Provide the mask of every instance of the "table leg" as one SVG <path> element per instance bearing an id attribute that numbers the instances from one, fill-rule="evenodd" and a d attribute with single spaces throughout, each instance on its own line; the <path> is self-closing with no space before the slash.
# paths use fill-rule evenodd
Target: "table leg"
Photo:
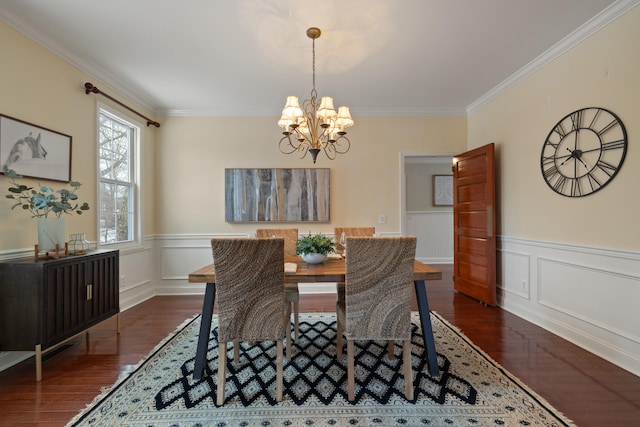
<path id="1" fill-rule="evenodd" d="M 211 330 L 211 326 L 212 316 L 215 299 L 215 283 L 206 283 L 205 294 L 202 312 L 200 329 L 199 334 L 193 376 L 193 380 L 201 380 L 204 374 L 204 368 L 207 360 L 206 357 L 208 349 L 208 343 Z"/>
<path id="2" fill-rule="evenodd" d="M 439 369 L 437 361 L 437 356 L 432 326 L 430 318 L 430 314 L 425 284 L 424 280 L 415 280 L 414 283 L 420 318 L 421 326 L 423 334 L 430 376 L 435 377 L 439 375 Z"/>

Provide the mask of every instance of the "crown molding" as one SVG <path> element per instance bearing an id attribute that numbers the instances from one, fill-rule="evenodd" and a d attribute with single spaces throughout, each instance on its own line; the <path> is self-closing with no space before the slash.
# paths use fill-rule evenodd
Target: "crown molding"
<path id="1" fill-rule="evenodd" d="M 77 68 L 81 71 L 98 80 L 115 91 L 125 95 L 128 99 L 151 113 L 155 113 L 157 102 L 147 94 L 140 92 L 134 85 L 126 83 L 122 80 L 86 60 L 75 55 L 62 46 L 54 42 L 39 31 L 19 18 L 5 11 L 0 10 L 0 19 L 12 28 Z M 84 87 L 84 82 L 80 82 L 79 87 Z"/>
<path id="2" fill-rule="evenodd" d="M 635 7 L 640 4 L 640 0 L 618 0 L 578 28 L 567 36 L 499 84 L 472 103 L 466 109 L 466 113 L 468 114 L 497 97 L 559 57 L 620 17 Z"/>
<path id="3" fill-rule="evenodd" d="M 466 108 L 397 108 L 366 108 L 350 107 L 352 115 L 364 117 L 367 116 L 467 116 Z M 279 110 L 271 109 L 251 110 L 246 109 L 238 110 L 217 110 L 203 109 L 199 110 L 193 109 L 173 109 L 158 111 L 157 116 L 172 116 L 207 117 L 205 116 L 218 117 L 271 116 L 275 117 L 280 116 L 281 112 Z"/>

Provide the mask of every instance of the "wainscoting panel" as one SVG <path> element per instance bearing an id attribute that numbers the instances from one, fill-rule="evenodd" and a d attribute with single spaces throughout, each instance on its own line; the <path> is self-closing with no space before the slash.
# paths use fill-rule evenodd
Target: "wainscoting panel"
<path id="1" fill-rule="evenodd" d="M 120 310 L 123 311 L 155 295 L 154 277 L 153 274 L 155 268 L 154 245 L 153 237 L 145 238 L 143 247 L 134 249 L 120 251 Z"/>
<path id="2" fill-rule="evenodd" d="M 640 376 L 640 325 L 637 304 L 640 299 L 640 253 L 608 250 L 504 237 L 499 240 L 499 262 L 502 267 L 499 287 L 503 290 L 499 303 L 503 308 L 572 342 L 635 374 Z M 529 283 L 529 294 L 515 290 L 523 288 L 523 283 Z"/>
<path id="3" fill-rule="evenodd" d="M 529 288 L 530 273 L 529 269 L 530 261 L 530 255 L 528 254 L 502 250 L 497 257 L 498 264 L 498 271 L 502 280 L 501 288 L 504 293 L 510 293 L 527 300 L 530 298 Z"/>
<path id="4" fill-rule="evenodd" d="M 190 246 L 162 246 L 160 249 L 160 256 L 161 264 L 160 268 L 161 276 L 161 280 L 183 279 L 187 278 L 189 273 L 213 262 L 210 239 L 207 239 L 206 244 Z"/>
<path id="5" fill-rule="evenodd" d="M 406 216 L 406 223 L 407 235 L 413 235 L 417 237 L 416 258 L 427 263 L 453 263 L 453 211 L 426 211 L 424 212 L 409 212 Z"/>
<path id="6" fill-rule="evenodd" d="M 640 342 L 640 334 L 636 327 L 640 325 L 637 309 L 640 298 L 640 277 L 621 274 L 616 272 L 573 263 L 561 262 L 549 259 L 539 258 L 538 265 L 538 280 L 539 284 L 538 299 L 539 304 L 580 320 L 625 337 L 636 342 Z M 597 289 L 597 304 L 593 304 L 594 300 L 584 291 Z M 621 300 L 620 295 L 628 296 Z"/>

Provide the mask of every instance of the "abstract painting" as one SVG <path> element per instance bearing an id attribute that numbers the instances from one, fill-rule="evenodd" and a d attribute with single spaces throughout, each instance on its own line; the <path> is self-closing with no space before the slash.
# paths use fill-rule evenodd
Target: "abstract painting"
<path id="1" fill-rule="evenodd" d="M 330 168 L 310 168 L 274 168 L 272 169 L 225 169 L 225 222 L 330 222 Z"/>

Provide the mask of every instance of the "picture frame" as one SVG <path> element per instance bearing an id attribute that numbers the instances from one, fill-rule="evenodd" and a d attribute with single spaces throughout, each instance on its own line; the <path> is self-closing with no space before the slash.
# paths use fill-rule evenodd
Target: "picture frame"
<path id="1" fill-rule="evenodd" d="M 225 173 L 225 221 L 230 223 L 237 222 L 330 222 L 330 168 L 274 168 L 270 169 L 250 168 L 226 168 Z"/>
<path id="2" fill-rule="evenodd" d="M 71 157 L 72 137 L 68 135 L 9 116 L 0 113 L 0 173 L 7 169 L 11 169 L 22 176 L 47 180 L 65 182 L 71 181 Z"/>
<path id="3" fill-rule="evenodd" d="M 453 206 L 453 175 L 432 175 L 432 198 L 434 206 Z"/>

